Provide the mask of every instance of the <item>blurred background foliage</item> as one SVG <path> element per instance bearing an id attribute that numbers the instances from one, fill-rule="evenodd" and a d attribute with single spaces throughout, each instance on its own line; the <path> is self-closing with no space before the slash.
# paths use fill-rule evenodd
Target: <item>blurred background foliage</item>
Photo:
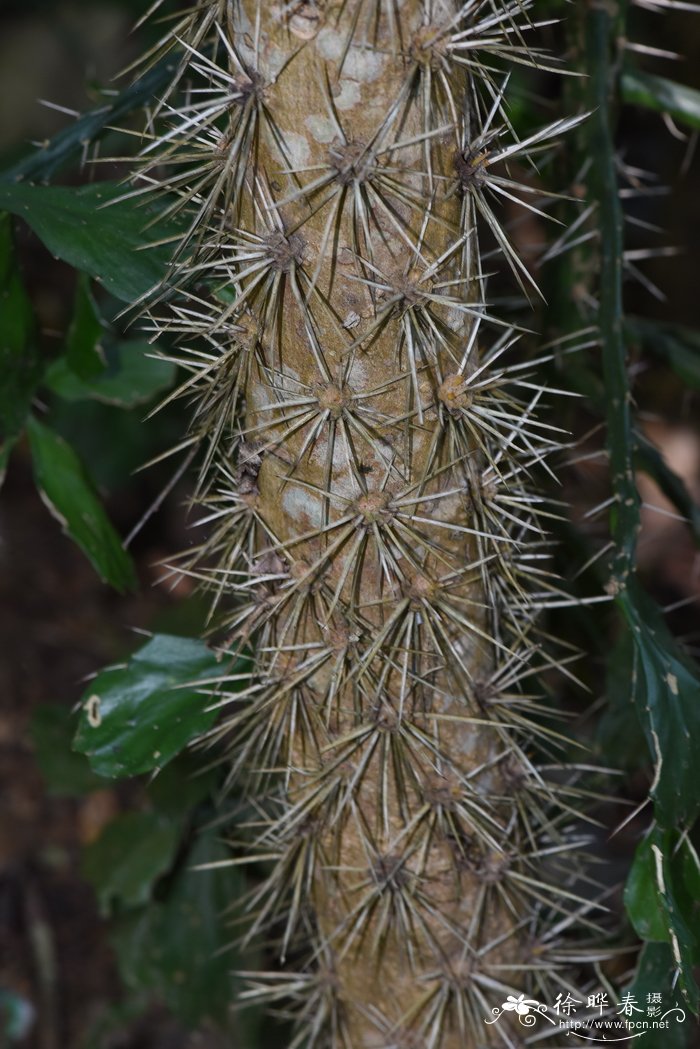
<path id="1" fill-rule="evenodd" d="M 71 712 L 88 678 L 105 665 L 120 661 L 143 640 L 134 631 L 195 638 L 203 628 L 206 607 L 186 583 L 157 586 L 164 558 L 192 542 L 185 513 L 190 489 L 168 460 L 136 475 L 138 469 L 176 444 L 184 432 L 181 408 L 160 411 L 146 426 L 144 420 L 176 378 L 173 366 L 149 356 L 150 348 L 119 314 L 132 287 L 115 287 L 122 300 L 88 277 L 94 257 L 110 255 L 114 281 L 134 280 L 134 260 L 151 279 L 153 260 L 123 256 L 119 267 L 110 229 L 123 236 L 129 219 L 89 231 L 75 258 L 52 223 L 55 200 L 47 210 L 49 249 L 26 224 L 5 218 L 0 225 L 0 323 L 4 355 L 21 348 L 24 365 L 19 372 L 4 358 L 0 410 L 3 426 L 0 466 L 9 466 L 0 504 L 0 690 L 0 775 L 3 810 L 0 851 L 0 1045 L 60 1049 L 117 1049 L 278 1044 L 254 1010 L 232 1014 L 237 987 L 230 972 L 258 962 L 230 951 L 232 909 L 247 883 L 237 870 L 194 872 L 191 867 L 228 856 L 211 822 L 226 810 L 215 801 L 219 776 L 185 753 L 153 779 L 154 763 L 140 763 L 149 772 L 115 781 L 93 773 L 86 757 L 71 750 L 77 721 Z M 73 127 L 73 115 L 102 107 L 126 84 L 112 79 L 156 37 L 152 27 L 131 31 L 144 6 L 141 2 L 37 2 L 0 4 L 0 171 L 11 172 L 47 140 Z M 120 165 L 81 165 L 81 149 L 70 148 L 54 169 L 28 172 L 30 180 L 53 179 L 65 187 L 122 177 Z M 213 658 L 201 644 L 194 659 L 179 666 L 184 676 L 212 667 Z M 123 554 L 121 543 L 168 487 L 169 493 Z M 163 692 L 174 722 L 193 696 Z M 128 144 L 125 136 L 107 132 L 99 148 L 116 155 Z M 162 766 L 190 737 L 160 740 Z M 152 696 L 164 671 L 162 659 L 140 683 Z M 73 543 L 41 503 L 50 502 Z M 28 428 L 23 426 L 30 401 L 35 405 Z M 44 98 L 69 113 L 38 104 Z M 73 189 L 58 204 L 71 207 Z"/>
<path id="2" fill-rule="evenodd" d="M 81 164 L 73 116 L 109 104 L 126 83 L 113 78 L 156 38 L 154 26 L 131 30 L 143 1 L 5 0 L 0 7 L 0 180 L 0 208 L 22 213 L 32 193 L 17 177 L 87 189 L 33 199 L 30 224 L 5 218 L 0 225 L 0 322 L 25 362 L 14 386 L 0 381 L 5 442 L 0 447 L 0 468 L 10 463 L 0 502 L 0 693 L 0 773 L 6 806 L 0 838 L 0 910 L 4 949 L 0 963 L 0 1044 L 29 1049 L 175 1049 L 198 1046 L 254 1049 L 285 1044 L 284 1022 L 230 1009 L 239 989 L 233 970 L 266 967 L 265 951 L 243 956 L 229 948 L 236 922 L 244 920 L 245 893 L 261 873 L 243 866 L 196 872 L 191 867 L 239 854 L 218 835 L 237 799 L 220 792 L 221 773 L 182 748 L 202 725 L 197 696 L 175 691 L 169 637 L 198 637 L 207 609 L 187 580 L 166 578 L 159 564 L 194 541 L 187 509 L 191 483 L 163 453 L 183 438 L 183 409 L 171 405 L 143 423 L 175 378 L 172 365 L 149 357 L 144 340 L 120 313 L 136 279 L 145 291 L 159 260 L 140 258 L 141 273 L 128 266 L 129 216 L 118 224 L 121 241 L 110 240 L 114 220 L 80 238 L 81 202 L 94 210 L 94 182 L 123 176 L 120 163 Z M 626 246 L 645 251 L 651 226 L 661 230 L 659 255 L 636 262 L 644 277 L 626 286 L 629 374 L 643 443 L 636 449 L 642 525 L 635 558 L 641 578 L 691 652 L 698 650 L 700 447 L 700 325 L 697 288 L 700 269 L 700 198 L 692 128 L 700 126 L 700 109 L 634 70 L 700 88 L 700 17 L 633 11 L 630 37 L 685 54 L 680 66 L 653 55 L 633 55 L 623 87 L 632 104 L 620 116 L 618 151 L 640 186 L 652 170 L 656 181 L 630 203 L 638 223 Z M 597 760 L 625 771 L 618 804 L 604 813 L 609 828 L 646 800 L 653 771 L 643 732 L 630 704 L 630 630 L 607 607 L 594 614 L 575 609 L 557 615 L 557 628 L 589 654 L 581 673 L 591 694 L 567 696 L 577 735 Z M 648 940 L 636 987 L 669 975 L 668 916 L 658 909 L 649 849 L 653 843 L 676 859 L 668 874 L 682 889 L 679 907 L 688 920 L 688 966 L 697 963 L 697 883 L 671 828 L 657 828 L 640 843 L 651 817 L 644 809 L 613 838 L 598 841 L 618 915 L 623 911 L 623 885 L 637 848 L 637 859 L 624 896 L 630 921 L 620 935 L 625 946 Z M 606 519 L 586 517 L 610 493 L 601 430 L 605 399 L 598 359 L 594 353 L 566 368 L 566 381 L 589 397 L 571 408 L 566 424 L 582 443 L 561 475 L 575 525 L 561 527 L 558 559 L 566 576 L 607 533 Z M 132 721 L 122 699 L 143 687 L 158 698 L 161 712 L 183 714 L 184 732 L 143 754 L 127 732 Z M 104 743 L 85 755 L 71 750 L 77 722 L 70 708 L 106 663 L 116 667 L 100 674 L 99 693 L 120 698 L 104 712 Z M 531 84 L 516 71 L 512 121 L 523 135 L 561 102 L 547 77 Z M 550 337 L 576 327 L 589 309 L 587 286 L 570 283 L 565 294 L 554 290 L 541 324 Z M 183 659 L 179 682 L 215 673 L 207 647 L 193 640 Z M 109 130 L 88 157 L 119 155 L 128 139 Z M 126 778 L 114 780 L 114 738 L 126 739 Z M 579 593 L 597 593 L 607 579 L 583 572 Z M 516 234 L 523 252 L 544 232 L 535 225 Z M 614 981 L 629 979 L 630 955 L 606 974 Z M 36 158 L 35 148 L 56 135 L 62 149 Z M 677 105 L 680 118 L 671 126 L 655 109 Z M 51 503 L 77 547 L 47 513 L 42 501 Z M 572 176 L 573 148 L 562 163 L 562 182 Z M 691 1039 L 691 1028 L 673 1034 L 675 1047 Z M 556 267 L 543 275 L 557 289 Z M 71 112 L 38 105 L 43 98 Z M 120 538 L 134 534 L 124 554 Z"/>

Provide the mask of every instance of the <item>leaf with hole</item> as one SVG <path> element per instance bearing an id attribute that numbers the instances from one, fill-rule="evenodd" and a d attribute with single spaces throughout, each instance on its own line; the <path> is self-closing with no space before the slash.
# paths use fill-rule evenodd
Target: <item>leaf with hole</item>
<path id="1" fill-rule="evenodd" d="M 241 660 L 231 668 L 232 659 L 220 661 L 203 642 L 169 635 L 155 635 L 123 665 L 105 669 L 91 683 L 83 698 L 81 715 L 74 745 L 75 749 L 87 755 L 93 769 L 101 775 L 111 777 L 131 776 L 163 767 L 186 747 L 189 742 L 206 731 L 215 721 L 218 711 L 207 709 L 213 700 L 210 694 L 217 686 L 204 684 L 231 672 L 246 675 L 248 666 Z"/>

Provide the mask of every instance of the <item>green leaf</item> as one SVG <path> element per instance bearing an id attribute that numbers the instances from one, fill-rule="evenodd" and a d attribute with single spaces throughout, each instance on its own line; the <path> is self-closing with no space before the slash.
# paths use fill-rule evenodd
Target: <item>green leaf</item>
<path id="1" fill-rule="evenodd" d="M 219 843 L 213 833 L 209 832 L 198 837 L 182 868 L 173 880 L 164 899 L 116 923 L 112 935 L 122 977 L 129 986 L 137 990 L 148 987 L 161 996 L 172 1011 L 188 1025 L 194 1026 L 209 1018 L 225 1023 L 234 995 L 230 971 L 236 967 L 236 957 L 224 950 L 232 939 L 225 913 L 244 892 L 244 878 L 236 867 L 195 870 L 191 868 L 208 863 L 218 863 L 228 858 L 227 850 Z"/>
<path id="2" fill-rule="evenodd" d="M 697 668 L 682 651 L 668 629 L 656 605 L 641 588 L 635 579 L 617 598 L 634 640 L 633 693 L 637 709 L 655 765 L 655 775 L 651 791 L 660 821 L 667 826 L 690 826 L 700 813 L 700 772 L 697 759 L 697 741 L 700 736 L 700 675 Z"/>
<path id="3" fill-rule="evenodd" d="M 195 754 L 190 749 L 178 755 L 166 767 L 155 774 L 148 787 L 148 794 L 154 807 L 159 811 L 172 816 L 183 817 L 189 814 L 200 804 L 212 795 L 220 778 L 220 768 L 209 768 L 210 755 Z"/>
<path id="4" fill-rule="evenodd" d="M 65 361 L 70 370 L 82 379 L 90 379 L 100 374 L 104 369 L 105 363 L 100 343 L 104 331 L 100 316 L 90 288 L 90 282 L 85 274 L 79 274 L 73 314 L 67 335 Z"/>
<path id="5" fill-rule="evenodd" d="M 86 848 L 83 855 L 82 874 L 95 887 L 101 912 L 107 914 L 116 909 L 133 908 L 149 902 L 155 882 L 172 867 L 180 836 L 180 824 L 154 812 L 132 812 L 118 817 L 108 824 L 96 842 Z"/>
<path id="6" fill-rule="evenodd" d="M 615 140 L 614 113 L 609 100 L 616 78 L 614 63 L 617 39 L 624 30 L 624 6 L 587 5 L 581 14 L 585 25 L 585 63 L 590 74 L 586 82 L 586 101 L 591 113 L 583 126 L 590 165 L 588 178 L 589 202 L 596 207 L 596 223 L 599 231 L 597 324 L 601 345 L 601 360 L 604 385 L 610 475 L 614 497 L 611 501 L 610 528 L 614 546 L 612 565 L 613 584 L 621 590 L 634 567 L 640 501 L 635 482 L 633 463 L 631 402 L 623 327 L 624 227 L 618 177 L 619 167 Z"/>
<path id="7" fill-rule="evenodd" d="M 105 130 L 119 123 L 123 117 L 145 105 L 151 104 L 153 99 L 170 80 L 177 66 L 178 58 L 172 55 L 168 55 L 132 84 L 114 98 L 110 98 L 95 109 L 85 114 L 57 134 L 45 145 L 31 153 L 12 167 L 0 173 L 0 182 L 17 182 L 23 179 L 32 180 L 49 180 L 56 172 L 73 158 L 82 156 L 86 146 L 99 138 Z"/>
<path id="8" fill-rule="evenodd" d="M 674 831 L 655 826 L 647 837 L 638 847 L 625 891 L 625 904 L 631 921 L 642 939 L 670 943 L 674 966 L 679 972 L 679 986 L 690 1008 L 697 1013 L 700 1006 L 700 992 L 693 976 L 693 965 L 700 963 L 700 940 L 694 930 L 698 929 L 698 907 L 700 883 L 700 867 L 697 856 L 686 835 L 681 837 Z"/>
<path id="9" fill-rule="evenodd" d="M 596 732 L 597 752 L 601 762 L 613 763 L 615 767 L 633 771 L 638 770 L 646 755 L 646 742 L 643 730 L 636 713 L 630 673 L 633 656 L 633 640 L 625 626 L 609 650 L 605 690 L 607 702 L 597 723 Z"/>
<path id="10" fill-rule="evenodd" d="M 97 376 L 88 380 L 81 380 L 71 369 L 66 358 L 58 358 L 47 370 L 46 383 L 56 394 L 68 401 L 90 399 L 125 408 L 148 402 L 158 393 L 172 384 L 176 373 L 175 365 L 166 360 L 153 356 L 154 348 L 147 342 L 133 340 L 116 344 L 107 351 L 107 367 Z"/>
<path id="11" fill-rule="evenodd" d="M 216 720 L 217 710 L 206 710 L 212 698 L 204 694 L 198 683 L 223 676 L 227 671 L 227 664 L 219 662 L 213 652 L 202 642 L 168 635 L 156 635 L 132 656 L 126 665 L 107 669 L 93 680 L 83 699 L 83 707 L 74 746 L 76 750 L 87 755 L 93 769 L 101 775 L 110 777 L 131 776 L 164 766 L 193 739 L 207 730 Z M 245 670 L 245 665 L 240 660 L 233 668 L 235 674 Z"/>
<path id="12" fill-rule="evenodd" d="M 121 407 L 105 404 L 93 399 L 70 401 L 54 396 L 45 422 L 63 436 L 79 455 L 100 490 L 117 491 L 123 487 L 125 479 L 151 458 L 158 456 L 182 439 L 182 414 L 179 406 L 168 406 L 145 425 L 140 411 L 124 411 Z M 171 478 L 173 467 L 165 462 L 154 470 L 154 483 L 165 486 Z M 199 630 L 175 629 L 161 631 L 179 634 L 199 635 Z"/>
<path id="13" fill-rule="evenodd" d="M 35 757 L 50 794 L 56 796 L 79 796 L 105 787 L 105 781 L 92 771 L 86 758 L 70 749 L 75 731 L 76 719 L 70 709 L 54 703 L 37 706 L 33 712 L 30 727 L 30 734 L 34 745 Z"/>
<path id="14" fill-rule="evenodd" d="M 26 426 L 31 450 L 35 480 L 44 501 L 62 525 L 64 530 L 84 551 L 103 580 L 122 592 L 135 586 L 136 579 L 132 561 L 121 545 L 120 539 L 109 520 L 89 477 L 74 451 L 64 440 L 34 417 L 30 417 Z"/>
<path id="15" fill-rule="evenodd" d="M 107 1006 L 103 1003 L 97 1015 L 93 1017 L 78 1044 L 78 1049 L 114 1049 L 124 1042 L 142 1016 L 148 1012 L 151 1003 L 147 994 L 133 991 L 124 1001 Z"/>
<path id="16" fill-rule="evenodd" d="M 623 100 L 627 103 L 668 114 L 676 121 L 692 128 L 700 128 L 700 91 L 677 83 L 666 78 L 637 70 L 628 69 L 621 76 L 621 92 Z"/>
<path id="17" fill-rule="evenodd" d="M 700 391 L 700 332 L 680 325 L 664 324 L 635 318 L 625 321 L 625 329 L 628 344 L 639 345 L 645 351 L 664 361 L 674 370 L 685 386 Z"/>
<path id="18" fill-rule="evenodd" d="M 0 207 L 21 216 L 55 256 L 100 280 L 113 295 L 129 303 L 134 303 L 160 283 L 165 274 L 172 252 L 172 246 L 160 242 L 176 236 L 179 227 L 176 221 L 158 221 L 158 211 L 153 205 L 146 207 L 132 199 L 116 201 L 128 191 L 124 187 L 105 182 L 75 188 L 46 186 L 0 184 Z"/>
<path id="19" fill-rule="evenodd" d="M 7 213 L 0 214 L 0 440 L 15 436 L 21 431 L 30 408 L 32 399 L 41 374 L 41 364 L 35 343 L 35 324 L 30 300 L 24 288 L 16 262 L 12 234 L 12 220 Z"/>
<path id="20" fill-rule="evenodd" d="M 635 433 L 635 466 L 654 480 L 662 492 L 688 521 L 696 542 L 700 542 L 700 507 L 694 500 L 683 479 L 669 467 L 659 450 L 642 435 Z"/>
<path id="21" fill-rule="evenodd" d="M 639 1002 L 646 1002 L 648 994 L 662 994 L 662 1015 L 673 1009 L 666 1017 L 668 1028 L 649 1029 L 632 1043 L 640 1049 L 685 1049 L 693 1027 L 682 1011 L 674 1008 L 679 1002 L 680 996 L 674 986 L 675 968 L 671 949 L 668 944 L 648 942 L 644 945 L 640 953 L 634 980 L 628 990 Z"/>
<path id="22" fill-rule="evenodd" d="M 655 860 L 651 845 L 651 838 L 646 838 L 638 847 L 625 885 L 624 896 L 625 908 L 636 933 L 643 941 L 670 942 L 666 911 L 657 889 Z"/>

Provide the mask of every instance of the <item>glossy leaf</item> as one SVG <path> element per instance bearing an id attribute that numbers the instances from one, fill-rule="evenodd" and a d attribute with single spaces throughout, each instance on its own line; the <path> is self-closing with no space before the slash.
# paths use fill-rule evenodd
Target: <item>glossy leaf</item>
<path id="1" fill-rule="evenodd" d="M 628 69 L 623 74 L 621 80 L 621 89 L 622 97 L 625 102 L 670 115 L 674 120 L 691 128 L 700 128 L 700 91 L 663 77 L 637 70 Z"/>
<path id="2" fill-rule="evenodd" d="M 159 222 L 155 209 L 141 206 L 134 200 L 115 201 L 126 193 L 125 187 L 105 182 L 73 188 L 66 187 L 0 184 L 0 207 L 22 217 L 54 255 L 102 282 L 111 293 L 123 301 L 134 303 L 160 283 L 165 274 L 172 251 L 170 245 L 159 243 L 173 235 L 178 226 L 171 222 Z"/>
<path id="3" fill-rule="evenodd" d="M 635 930 L 642 940 L 658 942 L 670 942 L 666 913 L 657 889 L 656 876 L 656 868 L 654 854 L 650 846 L 651 839 L 647 838 L 638 847 L 626 882 L 624 896 L 626 911 Z"/>
<path id="4" fill-rule="evenodd" d="M 628 914 L 638 934 L 644 939 L 670 943 L 674 966 L 679 972 L 679 986 L 687 1003 L 696 1013 L 700 1004 L 700 993 L 693 977 L 693 965 L 700 963 L 700 941 L 697 910 L 700 893 L 700 866 L 697 855 L 687 837 L 679 837 L 675 831 L 664 830 L 656 826 L 638 848 L 625 891 L 625 902 Z"/>
<path id="5" fill-rule="evenodd" d="M 213 700 L 197 683 L 224 676 L 228 665 L 218 661 L 214 653 L 202 642 L 168 635 L 156 635 L 134 654 L 125 665 L 106 669 L 93 680 L 83 699 L 81 716 L 74 745 L 76 750 L 87 755 L 93 769 L 101 775 L 111 777 L 130 776 L 163 767 L 193 739 L 207 730 L 216 718 L 217 712 L 206 709 Z"/>
<path id="6" fill-rule="evenodd" d="M 105 787 L 105 781 L 93 772 L 85 756 L 72 751 L 71 744 L 75 731 L 76 719 L 70 709 L 55 703 L 37 706 L 33 713 L 30 726 L 30 733 L 34 747 L 35 758 L 47 787 L 49 794 L 57 796 L 77 796 Z"/>
<path id="7" fill-rule="evenodd" d="M 78 278 L 73 315 L 68 331 L 66 341 L 65 361 L 70 370 L 82 379 L 90 379 L 98 375 L 104 370 L 105 364 L 101 343 L 104 331 L 97 307 L 91 292 L 89 279 L 81 273 Z"/>
<path id="8" fill-rule="evenodd" d="M 675 969 L 670 945 L 663 943 L 647 942 L 641 950 L 633 983 L 627 989 L 639 1003 L 646 1003 L 648 994 L 661 994 L 661 1014 L 666 1016 L 668 1026 L 648 1030 L 634 1040 L 633 1045 L 641 1049 L 685 1049 L 691 1036 L 693 1025 L 687 1014 L 683 1015 L 683 999 L 674 985 Z"/>
<path id="9" fill-rule="evenodd" d="M 9 215 L 0 213 L 0 377 L 0 441 L 16 436 L 22 430 L 41 372 L 41 364 L 35 344 L 35 327 L 31 303 L 23 285 L 15 257 L 12 232 L 12 220 Z"/>
<path id="10" fill-rule="evenodd" d="M 634 699 L 655 766 L 654 782 L 651 791 L 660 821 L 667 826 L 689 826 L 700 813 L 700 772 L 697 759 L 697 741 L 700 736 L 700 672 L 680 648 L 668 629 L 656 605 L 644 592 L 635 580 L 618 597 L 618 603 L 624 614 L 634 642 L 634 657 L 632 673 Z"/>
<path id="11" fill-rule="evenodd" d="M 132 588 L 136 581 L 133 565 L 109 519 L 89 477 L 73 449 L 57 434 L 34 417 L 30 417 L 27 426 L 35 480 L 44 501 L 70 537 L 83 549 L 102 579 L 121 591 Z"/>
<path id="12" fill-rule="evenodd" d="M 180 836 L 180 824 L 157 813 L 144 811 L 128 813 L 115 819 L 106 826 L 98 840 L 86 848 L 83 855 L 82 874 L 94 886 L 102 913 L 106 914 L 115 909 L 133 908 L 150 901 L 154 883 L 172 867 Z"/>
<path id="13" fill-rule="evenodd" d="M 126 408 L 149 402 L 156 394 L 171 385 L 176 375 L 175 365 L 168 361 L 153 356 L 155 350 L 151 344 L 138 340 L 133 340 L 117 344 L 109 350 L 107 366 L 94 378 L 82 380 L 70 367 L 66 358 L 59 358 L 47 369 L 46 384 L 63 399 L 70 401 L 89 399 Z"/>
<path id="14" fill-rule="evenodd" d="M 191 869 L 203 864 L 219 862 L 227 858 L 227 851 L 210 831 L 198 837 L 183 866 L 170 885 L 163 900 L 119 921 L 115 926 L 112 937 L 123 979 L 135 990 L 148 988 L 159 994 L 176 1015 L 189 1025 L 196 1025 L 208 1017 L 224 1022 L 233 998 L 233 983 L 230 973 L 236 966 L 236 957 L 230 952 L 231 930 L 227 925 L 225 913 L 245 891 L 243 877 L 236 867 L 207 870 Z"/>

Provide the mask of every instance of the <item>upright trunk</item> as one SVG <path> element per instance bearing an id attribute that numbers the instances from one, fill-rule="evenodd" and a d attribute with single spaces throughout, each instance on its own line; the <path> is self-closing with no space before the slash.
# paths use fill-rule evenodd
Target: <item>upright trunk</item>
<path id="1" fill-rule="evenodd" d="M 485 874 L 504 860 L 502 740 L 483 720 L 474 689 L 493 661 L 472 502 L 472 488 L 483 465 L 468 433 L 456 451 L 446 414 L 456 421 L 468 397 L 463 380 L 476 366 L 476 342 L 459 373 L 476 319 L 467 304 L 476 297 L 473 242 L 461 241 L 461 197 L 453 191 L 459 128 L 423 126 L 423 95 L 433 68 L 423 2 L 406 0 L 400 10 L 401 38 L 382 11 L 370 51 L 352 39 L 353 4 L 335 21 L 312 5 L 292 5 L 288 19 L 266 8 L 260 28 L 265 67 L 286 65 L 283 76 L 262 90 L 280 137 L 262 142 L 257 175 L 269 212 L 257 223 L 247 201 L 245 231 L 260 236 L 267 220 L 270 262 L 279 275 L 282 318 L 275 342 L 261 332 L 259 361 L 247 380 L 245 425 L 261 458 L 256 509 L 262 522 L 258 566 L 279 576 L 263 604 L 266 626 L 258 643 L 261 679 L 269 683 L 259 715 L 285 727 L 279 759 L 291 770 L 287 812 L 273 834 L 297 861 L 301 844 L 313 858 L 301 891 L 308 892 L 333 973 L 347 1044 L 358 1049 L 396 1041 L 397 1030 L 417 1030 L 443 985 L 464 986 L 473 966 L 489 973 L 502 959 L 504 936 L 511 956 L 519 951 L 513 919 L 499 900 L 488 908 Z M 459 68 L 449 88 L 460 102 L 468 98 L 467 76 Z M 464 1049 L 466 1033 L 453 1023 L 442 1045 Z M 317 188 L 303 192 L 280 170 L 293 167 L 300 184 Z"/>
<path id="2" fill-rule="evenodd" d="M 246 770 L 258 805 L 260 854 L 275 857 L 274 870 L 257 895 L 254 929 L 279 929 L 283 956 L 298 956 L 298 932 L 314 946 L 310 969 L 288 984 L 300 1000 L 309 1043 L 365 1049 L 411 1046 L 459 1049 L 488 1044 L 495 1028 L 483 1024 L 504 994 L 522 991 L 525 969 L 543 983 L 551 934 L 543 931 L 575 898 L 542 887 L 539 854 L 569 848 L 551 810 L 552 790 L 524 751 L 536 728 L 519 685 L 539 647 L 528 583 L 544 584 L 525 542 L 542 535 L 534 502 L 523 485 L 549 444 L 532 416 L 539 393 L 523 401 L 496 360 L 511 336 L 487 315 L 476 227 L 477 211 L 493 224 L 484 191 L 497 138 L 500 92 L 488 67 L 494 56 L 528 55 L 517 24 L 530 4 L 489 0 L 307 0 L 279 3 L 201 3 L 181 31 L 197 50 L 206 20 L 215 57 L 190 51 L 188 60 L 213 86 L 181 112 L 179 137 L 164 140 L 166 157 L 193 166 L 187 196 L 196 204 L 196 261 L 182 265 L 184 277 L 206 277 L 221 306 L 215 311 L 194 291 L 180 315 L 213 344 L 211 358 L 192 366 L 203 393 L 196 434 L 209 439 L 219 479 L 206 496 L 219 522 L 204 552 L 218 557 L 210 576 L 219 593 L 237 599 L 225 619 L 230 644 L 253 644 L 256 677 L 216 731 L 231 743 L 234 774 Z M 206 103 L 214 99 L 227 128 L 206 123 Z M 504 238 L 500 244 L 520 281 L 527 277 Z M 209 168 L 196 166 L 208 149 Z"/>

